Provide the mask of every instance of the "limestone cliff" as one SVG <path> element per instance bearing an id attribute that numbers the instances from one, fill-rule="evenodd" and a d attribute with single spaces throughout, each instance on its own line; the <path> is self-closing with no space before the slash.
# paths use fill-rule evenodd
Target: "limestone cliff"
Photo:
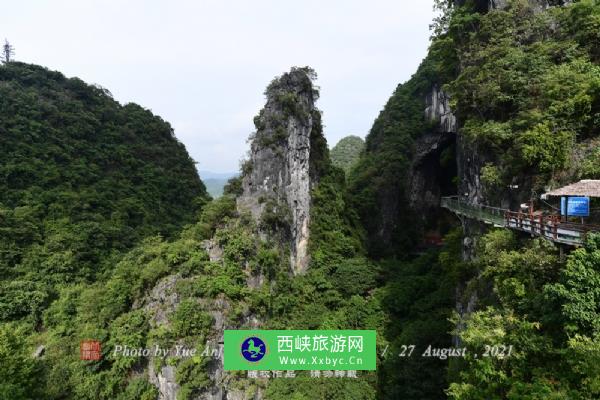
<path id="1" fill-rule="evenodd" d="M 429 121 L 434 122 L 437 126 L 437 131 L 441 133 L 456 133 L 457 127 L 456 117 L 452 111 L 449 102 L 450 98 L 444 91 L 439 88 L 437 84 L 432 87 L 430 92 L 425 99 L 425 116 Z"/>
<path id="2" fill-rule="evenodd" d="M 205 260 L 210 266 L 208 275 L 232 265 L 241 268 L 245 276 L 244 289 L 260 289 L 267 279 L 258 267 L 256 271 L 247 257 L 232 259 L 230 245 L 227 238 L 237 229 L 242 229 L 250 247 L 271 244 L 280 250 L 281 255 L 289 254 L 291 273 L 298 274 L 306 272 L 310 261 L 308 251 L 311 197 L 311 189 L 318 181 L 327 149 L 322 133 L 320 113 L 314 106 L 319 93 L 313 86 L 314 73 L 309 68 L 292 68 L 292 70 L 273 80 L 266 90 L 266 104 L 254 121 L 257 129 L 251 137 L 249 157 L 242 167 L 241 179 L 237 179 L 235 206 L 232 193 L 226 194 L 220 201 L 224 204 L 231 202 L 231 220 L 219 220 L 213 238 L 202 237 L 201 248 L 206 251 Z M 242 300 L 232 301 L 224 292 L 214 295 L 198 292 L 192 297 L 198 309 L 210 316 L 212 322 L 204 337 L 209 348 L 220 350 L 225 329 L 258 329 L 264 322 L 260 313 Z M 205 366 L 207 380 L 203 388 L 194 390 L 194 398 L 209 400 L 258 400 L 263 398 L 264 382 L 245 380 L 242 376 L 224 371 L 221 355 L 210 357 Z M 178 296 L 176 287 L 201 280 L 204 275 L 170 275 L 158 283 L 141 303 L 151 316 L 151 326 L 156 329 L 170 330 L 172 318 L 182 299 Z M 148 369 L 149 380 L 158 390 L 160 400 L 174 400 L 187 389 L 178 382 L 177 377 L 185 367 L 179 362 L 163 365 L 150 358 Z M 177 338 L 175 343 L 182 344 L 185 338 Z M 249 211 L 254 221 L 246 217 Z M 287 267 L 284 259 L 283 268 Z"/>
<path id="3" fill-rule="evenodd" d="M 514 210 L 522 203 L 526 202 L 536 194 L 536 187 L 550 178 L 541 176 L 534 168 L 522 168 L 511 175 L 510 179 L 500 187 L 491 187 L 485 183 L 485 169 L 489 166 L 499 165 L 506 155 L 482 141 L 469 140 L 463 132 L 465 112 L 458 107 L 458 122 L 455 117 L 452 121 L 456 138 L 456 161 L 458 186 L 456 193 L 470 203 L 491 205 Z M 480 277 L 476 277 L 469 281 L 460 282 L 456 289 L 456 312 L 463 318 L 478 308 L 480 299 L 490 295 L 492 288 Z M 462 254 L 463 261 L 475 261 L 478 256 L 477 241 L 490 227 L 475 219 L 460 218 L 463 233 Z M 440 127 L 445 127 L 444 112 L 452 112 L 441 105 L 445 100 L 434 86 L 425 112 L 428 117 L 439 122 Z M 475 0 L 475 7 L 481 14 L 495 10 L 506 10 L 513 2 L 505 0 Z M 529 10 L 535 14 L 542 13 L 550 7 L 564 6 L 572 2 L 561 0 L 528 0 Z M 463 5 L 465 1 L 456 0 L 454 4 Z M 454 337 L 454 345 L 459 346 L 458 337 Z M 478 285 L 472 284 L 476 280 L 480 281 Z M 459 323 L 458 330 L 462 329 L 463 325 Z M 555 24 L 552 29 L 557 29 Z"/>
<path id="4" fill-rule="evenodd" d="M 444 164 L 440 161 L 444 152 L 454 152 L 454 145 L 456 140 L 457 126 L 456 118 L 450 108 L 449 96 L 435 84 L 425 98 L 425 119 L 433 126 L 415 140 L 411 165 L 409 172 L 408 197 L 410 209 L 421 217 L 423 226 L 431 225 L 430 221 L 439 219 L 437 211 L 442 195 L 447 195 L 455 189 L 449 187 L 449 180 L 455 173 L 454 163 Z"/>
<path id="5" fill-rule="evenodd" d="M 273 80 L 265 92 L 267 100 L 265 106 L 255 118 L 256 133 L 252 136 L 249 158 L 244 165 L 242 182 L 243 192 L 238 198 L 237 203 L 240 210 L 248 209 L 257 221 L 264 220 L 268 212 L 275 212 L 287 217 L 287 236 L 290 242 L 290 261 L 291 269 L 294 274 L 301 274 L 307 270 L 309 263 L 308 247 L 310 216 L 310 190 L 318 177 L 312 166 L 311 141 L 314 141 L 314 135 L 321 135 L 320 114 L 314 105 L 319 93 L 312 84 L 313 72 L 307 68 L 292 68 L 292 70 Z"/>

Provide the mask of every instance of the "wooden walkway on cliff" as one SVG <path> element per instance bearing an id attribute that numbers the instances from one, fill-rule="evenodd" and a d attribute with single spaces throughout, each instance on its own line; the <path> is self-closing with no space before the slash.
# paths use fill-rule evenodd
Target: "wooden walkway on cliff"
<path id="1" fill-rule="evenodd" d="M 441 202 L 441 207 L 445 208 L 460 216 L 478 220 L 491 225 L 513 229 L 529 233 L 536 236 L 540 236 L 548 239 L 554 242 L 574 246 L 578 246 L 584 244 L 586 236 L 590 232 L 600 232 L 600 226 L 562 221 L 560 215 L 539 215 L 521 212 L 517 212 L 505 209 L 470 203 L 456 196 L 442 197 Z"/>

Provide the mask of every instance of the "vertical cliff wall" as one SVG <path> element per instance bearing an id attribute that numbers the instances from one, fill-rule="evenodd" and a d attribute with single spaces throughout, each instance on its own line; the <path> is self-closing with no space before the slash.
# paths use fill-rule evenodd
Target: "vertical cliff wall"
<path id="1" fill-rule="evenodd" d="M 432 71 L 437 70 L 435 57 L 430 56 L 424 61 L 415 75 L 407 82 L 398 87 L 374 123 L 366 140 L 365 156 L 359 160 L 359 166 L 349 175 L 349 189 L 354 200 L 354 205 L 368 233 L 369 250 L 374 258 L 405 254 L 421 244 L 425 235 L 439 236 L 442 227 L 439 206 L 441 196 L 456 194 L 456 174 L 455 147 L 457 127 L 456 117 L 450 109 L 449 97 L 441 88 L 439 81 Z"/>
<path id="2" fill-rule="evenodd" d="M 318 177 L 311 170 L 311 137 L 317 132 L 321 132 L 319 111 L 314 107 L 318 94 L 312 83 L 313 72 L 307 68 L 294 68 L 289 72 L 272 81 L 265 93 L 267 98 L 265 106 L 255 118 L 256 133 L 252 136 L 249 158 L 244 165 L 242 182 L 243 192 L 238 198 L 237 204 L 240 210 L 249 210 L 257 221 L 264 221 L 268 214 L 273 212 L 286 217 L 287 235 L 291 244 L 290 251 L 290 263 L 293 273 L 300 274 L 307 270 L 309 262 L 308 246 L 310 217 L 310 190 Z"/>
<path id="3" fill-rule="evenodd" d="M 454 159 L 457 126 L 456 117 L 450 108 L 449 96 L 435 83 L 424 99 L 425 120 L 432 125 L 415 140 L 411 165 L 409 171 L 409 183 L 407 187 L 409 204 L 410 209 L 417 215 L 424 230 L 437 230 L 436 223 L 440 218 L 439 207 L 441 196 L 455 194 L 456 190 L 452 180 L 456 174 L 456 166 Z"/>

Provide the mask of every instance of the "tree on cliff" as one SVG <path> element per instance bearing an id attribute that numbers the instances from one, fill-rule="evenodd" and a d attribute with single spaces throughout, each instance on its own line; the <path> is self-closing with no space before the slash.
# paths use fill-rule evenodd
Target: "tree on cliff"
<path id="1" fill-rule="evenodd" d="M 0 58 L 4 63 L 8 63 L 12 61 L 13 61 L 14 52 L 14 48 L 5 38 L 5 43 L 2 47 L 2 54 Z"/>

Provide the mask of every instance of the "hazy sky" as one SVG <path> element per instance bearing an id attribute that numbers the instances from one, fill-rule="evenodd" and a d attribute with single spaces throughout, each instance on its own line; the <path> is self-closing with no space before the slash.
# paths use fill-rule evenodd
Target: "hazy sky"
<path id="1" fill-rule="evenodd" d="M 29 0 L 7 2 L 3 5 L 0 38 L 6 37 L 16 48 L 16 60 L 39 64 L 105 87 L 122 103 L 135 102 L 151 110 L 172 124 L 179 139 L 184 143 L 201 170 L 236 171 L 248 147 L 246 139 L 253 128 L 252 120 L 264 103 L 264 89 L 271 79 L 294 66 L 311 65 L 317 72 L 321 95 L 318 105 L 322 111 L 327 140 L 332 145 L 345 135 L 354 134 L 364 137 L 396 85 L 411 76 L 426 53 L 429 35 L 428 26 L 433 17 L 433 0 L 371 0 L 367 1 L 343 0 L 300 1 L 272 0 L 162 0 L 50 0 L 42 1 Z"/>

